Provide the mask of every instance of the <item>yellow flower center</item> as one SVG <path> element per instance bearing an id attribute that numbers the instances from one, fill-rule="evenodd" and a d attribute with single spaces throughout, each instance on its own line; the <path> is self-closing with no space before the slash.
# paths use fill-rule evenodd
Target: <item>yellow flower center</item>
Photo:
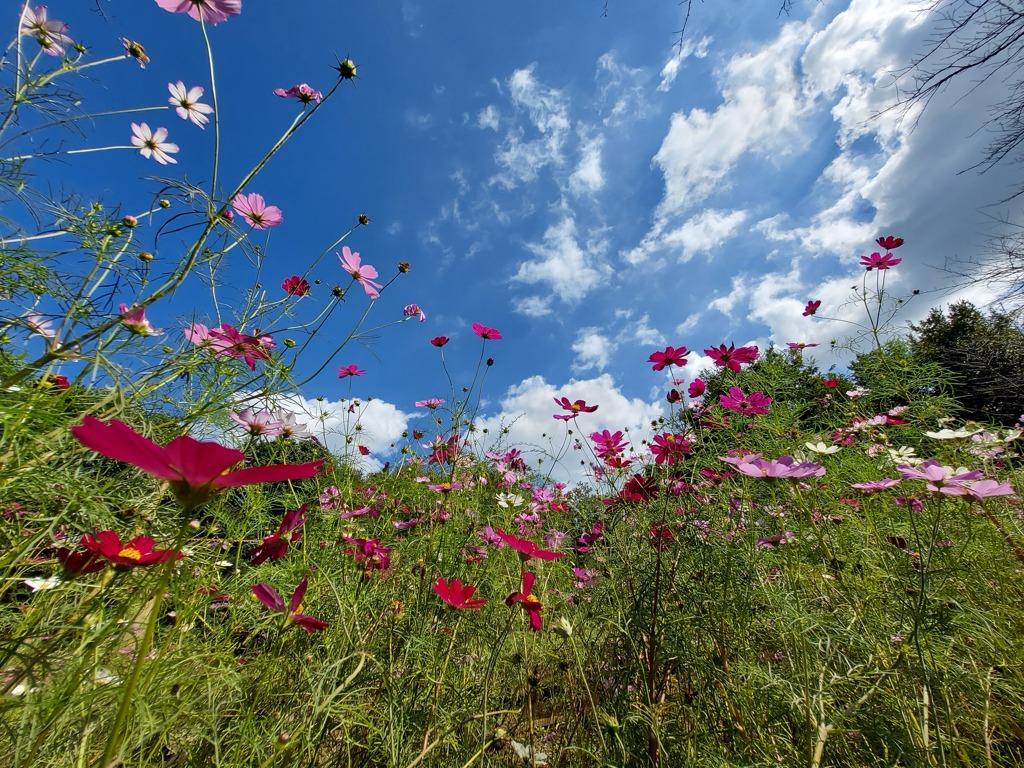
<path id="1" fill-rule="evenodd" d="M 525 602 L 530 603 L 538 603 L 541 601 L 535 595 L 531 594 L 525 597 Z"/>
<path id="2" fill-rule="evenodd" d="M 132 547 L 127 547 L 118 552 L 118 557 L 123 557 L 137 561 L 141 561 L 142 555 L 138 550 Z"/>

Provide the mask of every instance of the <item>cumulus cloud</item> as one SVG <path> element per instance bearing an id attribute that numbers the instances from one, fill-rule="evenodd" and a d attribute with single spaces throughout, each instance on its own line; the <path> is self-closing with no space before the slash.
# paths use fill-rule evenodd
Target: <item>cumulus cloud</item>
<path id="1" fill-rule="evenodd" d="M 576 355 L 573 365 L 573 369 L 580 372 L 592 369 L 603 370 L 608 364 L 610 356 L 616 345 L 613 341 L 600 332 L 600 328 L 590 327 L 578 329 L 576 339 L 572 346 L 572 348 Z"/>
<path id="2" fill-rule="evenodd" d="M 564 215 L 560 221 L 548 227 L 544 234 L 542 242 L 527 243 L 526 248 L 535 258 L 521 262 L 513 280 L 528 284 L 543 284 L 548 291 L 567 303 L 577 303 L 593 290 L 606 282 L 612 272 L 603 259 L 607 245 L 601 240 L 583 242 L 579 239 L 575 221 L 570 215 Z"/>

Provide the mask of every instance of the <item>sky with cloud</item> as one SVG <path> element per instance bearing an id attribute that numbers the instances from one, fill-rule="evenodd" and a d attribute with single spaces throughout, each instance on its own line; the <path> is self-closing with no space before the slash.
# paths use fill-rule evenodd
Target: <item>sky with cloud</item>
<path id="1" fill-rule="evenodd" d="M 993 297 L 985 285 L 951 286 L 947 264 L 980 258 L 1004 226 L 1024 223 L 1021 203 L 1000 203 L 1019 183 L 1019 168 L 1007 164 L 982 175 L 972 170 L 990 139 L 984 116 L 1008 87 L 1000 79 L 952 84 L 922 113 L 891 108 L 910 82 L 900 74 L 935 34 L 937 20 L 917 3 L 898 0 L 797 1 L 787 16 L 770 0 L 715 0 L 696 5 L 681 39 L 682 5 L 649 0 L 569 3 L 459 3 L 452 0 L 306 4 L 301 8 L 244 0 L 242 15 L 209 29 L 216 63 L 225 178 L 239 178 L 299 109 L 269 93 L 302 81 L 326 91 L 337 56 L 352 56 L 360 74 L 248 186 L 284 210 L 284 224 L 264 236 L 263 282 L 272 287 L 312 263 L 364 211 L 373 220 L 344 241 L 389 279 L 399 260 L 413 264 L 374 304 L 364 329 L 399 319 L 404 305 L 417 302 L 428 317 L 360 336 L 294 397 L 340 421 L 352 399 L 374 402 L 362 415 L 376 460 L 388 460 L 390 443 L 406 428 L 430 426 L 429 414 L 413 404 L 426 397 L 458 398 L 473 380 L 482 352 L 472 322 L 501 329 L 503 340 L 487 342 L 484 386 L 475 415 L 492 434 L 507 426 L 511 443 L 538 446 L 575 462 L 551 398 L 565 396 L 601 405 L 582 430 L 629 427 L 637 440 L 661 409 L 667 381 L 645 362 L 652 351 L 670 344 L 698 351 L 717 344 L 816 342 L 821 366 L 844 365 L 828 349 L 848 337 L 861 312 L 849 297 L 864 275 L 857 262 L 882 234 L 904 237 L 903 263 L 887 277 L 891 291 L 921 291 L 896 321 L 904 325 L 961 296 L 983 304 Z M 153 61 L 145 71 L 129 66 L 88 94 L 128 106 L 165 101 L 168 80 L 210 86 L 198 24 L 141 0 L 99 0 L 95 10 L 51 1 L 49 9 L 97 52 L 118 52 L 120 35 L 144 42 Z M 139 178 L 169 172 L 208 182 L 212 138 L 168 112 L 145 117 L 168 128 L 183 150 L 171 172 L 125 151 L 111 161 L 91 158 L 66 180 L 112 200 L 124 185 L 152 195 L 160 185 Z M 356 324 L 366 304 L 354 291 L 300 366 L 312 372 Z M 176 318 L 209 311 L 198 287 L 151 313 L 158 328 L 174 328 Z M 314 304 L 342 279 L 334 250 L 315 269 Z M 339 382 L 332 369 L 353 362 L 368 373 Z M 96 130 L 127 132 L 127 120 L 105 118 Z M 818 319 L 800 315 L 809 298 L 823 301 Z M 449 335 L 444 361 L 429 339 Z M 686 368 L 694 376 L 706 358 L 696 353 Z"/>

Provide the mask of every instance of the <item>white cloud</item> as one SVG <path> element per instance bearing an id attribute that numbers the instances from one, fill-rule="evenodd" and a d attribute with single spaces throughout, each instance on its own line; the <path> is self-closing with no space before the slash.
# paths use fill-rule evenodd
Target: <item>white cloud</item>
<path id="1" fill-rule="evenodd" d="M 516 300 L 513 306 L 514 311 L 525 316 L 533 318 L 538 318 L 551 315 L 553 311 L 550 305 L 551 303 L 548 297 L 532 296 Z"/>
<path id="2" fill-rule="evenodd" d="M 601 156 L 604 143 L 603 137 L 598 135 L 583 142 L 580 152 L 581 157 L 578 166 L 569 179 L 569 188 L 574 195 L 593 194 L 600 191 L 604 187 L 605 179 L 602 169 Z"/>
<path id="3" fill-rule="evenodd" d="M 600 333 L 600 329 L 592 327 L 578 329 L 576 340 L 571 347 L 576 354 L 573 364 L 573 370 L 580 372 L 592 369 L 603 370 L 608 364 L 611 352 L 616 348 L 616 344 L 606 336 Z"/>
<path id="4" fill-rule="evenodd" d="M 602 240 L 580 243 L 575 221 L 570 215 L 565 215 L 560 221 L 548 227 L 541 243 L 527 243 L 526 247 L 536 258 L 521 263 L 513 279 L 528 284 L 544 284 L 550 292 L 566 303 L 577 303 L 592 291 L 604 284 L 610 276 L 610 268 L 604 263 L 603 256 L 607 246 Z"/>
<path id="5" fill-rule="evenodd" d="M 709 253 L 734 236 L 738 229 L 748 218 L 747 211 L 724 211 L 709 209 L 689 219 L 681 226 L 663 235 L 663 243 L 667 248 L 676 247 L 680 248 L 679 263 L 685 263 L 695 255 L 701 253 Z"/>
<path id="6" fill-rule="evenodd" d="M 497 109 L 494 105 L 488 105 L 485 109 L 481 110 L 478 115 L 476 124 L 479 129 L 489 129 L 495 131 L 499 130 L 499 117 Z"/>
<path id="7" fill-rule="evenodd" d="M 603 122 L 607 125 L 616 126 L 644 118 L 652 111 L 647 96 L 647 85 L 650 79 L 650 73 L 647 69 L 630 67 L 620 62 L 615 51 L 608 51 L 600 56 L 597 62 L 595 78 L 600 85 L 600 99 L 605 117 Z"/>
<path id="8" fill-rule="evenodd" d="M 665 63 L 660 73 L 661 81 L 657 87 L 658 91 L 668 91 L 676 79 L 684 61 L 691 56 L 700 59 L 706 58 L 712 40 L 711 36 L 704 36 L 698 42 L 688 38 Z"/>

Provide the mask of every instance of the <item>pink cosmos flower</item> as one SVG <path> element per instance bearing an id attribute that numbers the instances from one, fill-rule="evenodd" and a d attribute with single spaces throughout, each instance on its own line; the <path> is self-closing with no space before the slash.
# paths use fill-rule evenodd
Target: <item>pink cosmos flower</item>
<path id="1" fill-rule="evenodd" d="M 157 5 L 164 10 L 175 13 L 186 13 L 195 20 L 215 25 L 226 20 L 229 16 L 240 15 L 242 0 L 156 0 Z"/>
<path id="2" fill-rule="evenodd" d="M 253 436 L 261 435 L 270 437 L 279 435 L 283 433 L 283 424 L 275 419 L 274 415 L 269 410 L 264 410 L 257 413 L 250 409 L 244 409 L 240 412 L 229 411 L 229 416 L 232 420 L 244 428 Z"/>
<path id="3" fill-rule="evenodd" d="M 737 387 L 731 387 L 728 395 L 723 394 L 719 396 L 722 407 L 746 415 L 768 414 L 772 398 L 766 396 L 760 392 L 754 392 L 747 396 Z"/>
<path id="4" fill-rule="evenodd" d="M 202 323 L 193 323 L 192 327 L 185 331 L 186 338 L 194 344 L 207 346 L 216 356 L 225 356 L 244 359 L 249 368 L 254 371 L 256 366 L 255 359 L 267 360 L 271 359 L 268 350 L 276 346 L 272 338 L 266 335 L 254 336 L 243 334 L 227 323 L 222 323 L 221 329 L 207 329 Z"/>
<path id="5" fill-rule="evenodd" d="M 403 311 L 403 315 L 407 317 L 412 317 L 419 316 L 419 321 L 424 322 L 426 318 L 425 313 L 415 304 L 405 305 Z"/>
<path id="6" fill-rule="evenodd" d="M 697 378 L 688 386 L 688 394 L 690 398 L 696 398 L 702 396 L 706 390 L 706 384 L 701 378 Z"/>
<path id="7" fill-rule="evenodd" d="M 650 447 L 651 452 L 655 459 L 655 463 L 672 465 L 683 461 L 690 452 L 690 444 L 682 434 L 674 434 L 666 432 L 655 437 Z"/>
<path id="8" fill-rule="evenodd" d="M 162 331 L 155 329 L 150 322 L 145 316 L 145 308 L 137 308 L 133 305 L 130 309 L 125 303 L 120 303 L 119 308 L 122 318 L 122 322 L 124 326 L 134 333 L 141 335 L 160 335 Z"/>
<path id="9" fill-rule="evenodd" d="M 171 95 L 168 101 L 175 108 L 179 117 L 184 120 L 189 120 L 203 130 L 210 119 L 205 115 L 213 113 L 213 107 L 199 102 L 204 92 L 203 87 L 195 86 L 187 90 L 182 80 L 175 83 L 168 83 L 168 89 Z"/>
<path id="10" fill-rule="evenodd" d="M 296 465 L 287 464 L 262 466 L 231 470 L 245 459 L 245 453 L 213 442 L 202 442 L 188 436 L 177 437 L 163 447 L 136 432 L 126 424 L 116 419 L 106 423 L 92 416 L 85 416 L 82 424 L 71 428 L 72 435 L 86 447 L 109 458 L 131 464 L 156 477 L 168 481 L 172 491 L 183 505 L 191 508 L 204 503 L 215 493 L 223 488 L 315 477 L 324 459 Z"/>
<path id="11" fill-rule="evenodd" d="M 851 487 L 869 494 L 874 492 L 891 488 L 900 483 L 900 479 L 885 478 L 877 480 L 873 480 L 860 483 L 852 483 Z"/>
<path id="12" fill-rule="evenodd" d="M 21 20 L 20 34 L 30 36 L 35 38 L 45 53 L 52 56 L 64 56 L 66 48 L 75 44 L 65 33 L 68 28 L 67 24 L 58 20 L 47 20 L 47 6 L 37 6 L 34 10 L 30 8 L 25 8 Z"/>
<path id="13" fill-rule="evenodd" d="M 809 300 L 802 314 L 804 316 L 811 316 L 815 314 L 821 304 L 821 300 Z"/>
<path id="14" fill-rule="evenodd" d="M 284 626 L 287 627 L 292 624 L 296 624 L 309 633 L 325 629 L 329 623 L 301 613 L 302 603 L 308 584 L 308 577 L 304 577 L 293 592 L 287 605 L 277 591 L 265 583 L 256 584 L 251 588 L 253 593 L 267 608 L 284 616 Z"/>
<path id="15" fill-rule="evenodd" d="M 741 363 L 754 363 L 757 359 L 759 350 L 757 346 L 747 346 L 736 348 L 732 343 L 728 348 L 723 344 L 718 348 L 707 348 L 703 351 L 711 357 L 715 365 L 721 367 L 727 367 L 735 372 L 739 372 Z"/>
<path id="16" fill-rule="evenodd" d="M 687 361 L 685 356 L 689 353 L 684 345 L 678 349 L 668 345 L 664 351 L 657 351 L 651 354 L 647 362 L 653 363 L 652 369 L 659 372 L 669 365 L 680 366 L 686 365 Z"/>
<path id="17" fill-rule="evenodd" d="M 56 333 L 52 326 L 52 321 L 45 319 L 42 315 L 32 312 L 25 315 L 24 318 L 26 324 L 32 333 L 42 336 L 48 339 L 55 339 Z"/>
<path id="18" fill-rule="evenodd" d="M 865 267 L 869 270 L 874 269 L 881 270 L 885 270 L 895 266 L 901 263 L 902 259 L 894 257 L 890 252 L 883 255 L 876 251 L 868 256 L 862 256 L 860 260 L 860 265 Z"/>
<path id="19" fill-rule="evenodd" d="M 880 247 L 888 251 L 902 246 L 905 242 L 903 238 L 896 237 L 889 235 L 889 236 L 880 237 L 876 241 Z"/>
<path id="20" fill-rule="evenodd" d="M 459 482 L 442 482 L 444 483 L 428 485 L 429 489 L 436 492 L 447 493 L 454 490 L 458 490 L 464 487 L 463 483 Z"/>
<path id="21" fill-rule="evenodd" d="M 302 532 L 297 530 L 304 524 L 307 505 L 303 505 L 297 510 L 290 510 L 285 512 L 280 523 L 272 534 L 264 538 L 261 544 L 246 554 L 248 560 L 254 565 L 259 565 L 268 560 L 277 561 L 284 557 L 290 543 L 294 543 L 301 539 Z"/>
<path id="22" fill-rule="evenodd" d="M 309 282 L 297 275 L 284 279 L 281 287 L 288 295 L 303 296 L 308 294 L 310 290 Z"/>
<path id="23" fill-rule="evenodd" d="M 596 411 L 599 406 L 588 406 L 584 400 L 577 400 L 571 403 L 567 397 L 558 398 L 554 398 L 555 403 L 568 412 L 567 414 L 554 414 L 553 418 L 567 421 L 575 418 L 580 413 L 591 413 Z"/>
<path id="24" fill-rule="evenodd" d="M 815 347 L 819 345 L 818 343 L 794 342 L 787 342 L 787 347 L 791 349 L 802 349 L 806 348 Z"/>
<path id="25" fill-rule="evenodd" d="M 342 269 L 346 272 L 356 281 L 360 283 L 371 300 L 377 299 L 383 286 L 372 280 L 378 277 L 377 269 L 369 265 L 361 265 L 361 258 L 359 252 L 353 252 L 345 245 L 338 257 L 341 261 Z"/>
<path id="26" fill-rule="evenodd" d="M 449 338 L 445 336 L 438 336 L 431 339 L 430 343 L 434 346 L 440 348 L 444 346 L 449 342 Z"/>
<path id="27" fill-rule="evenodd" d="M 825 475 L 826 471 L 822 465 L 811 462 L 796 463 L 791 456 L 782 456 L 775 460 L 765 460 L 759 457 L 747 459 L 736 465 L 739 473 L 756 478 L 779 479 L 801 479 L 809 477 L 819 477 Z"/>
<path id="28" fill-rule="evenodd" d="M 496 329 L 485 326 L 475 321 L 472 325 L 472 329 L 475 335 L 486 340 L 500 340 L 503 338 L 501 333 Z"/>
<path id="29" fill-rule="evenodd" d="M 179 151 L 178 145 L 165 141 L 168 134 L 167 130 L 161 126 L 155 133 L 151 131 L 147 123 L 143 122 L 142 124 L 131 123 L 133 135 L 130 143 L 139 148 L 140 154 L 147 159 L 151 158 L 164 165 L 178 163 L 170 155 Z"/>
<path id="30" fill-rule="evenodd" d="M 366 539 L 343 536 L 344 541 L 354 546 L 345 550 L 345 555 L 353 555 L 357 563 L 363 564 L 364 573 L 368 574 L 374 570 L 385 571 L 390 565 L 389 554 L 394 550 L 381 546 L 378 539 Z"/>
<path id="31" fill-rule="evenodd" d="M 974 482 L 966 487 L 968 494 L 979 500 L 983 500 L 985 498 L 1001 496 L 1016 496 L 1015 492 L 1009 483 L 1003 483 L 1001 484 L 994 480 L 985 479 Z"/>
<path id="32" fill-rule="evenodd" d="M 471 599 L 477 587 L 469 584 L 463 585 L 458 579 L 454 579 L 449 583 L 445 581 L 443 577 L 439 577 L 433 588 L 436 594 L 446 603 L 459 610 L 478 609 L 489 600 L 485 598 Z"/>
<path id="33" fill-rule="evenodd" d="M 280 207 L 266 205 L 264 198 L 255 192 L 245 196 L 240 193 L 232 200 L 231 204 L 235 211 L 247 221 L 253 229 L 262 230 L 279 225 L 284 221 Z"/>
<path id="34" fill-rule="evenodd" d="M 443 405 L 445 401 L 439 398 L 430 398 L 423 400 L 415 401 L 415 407 L 419 408 L 423 407 L 431 409 L 435 409 Z"/>
<path id="35" fill-rule="evenodd" d="M 314 102 L 319 103 L 322 98 L 322 93 L 312 88 L 306 83 L 297 84 L 286 90 L 280 87 L 273 90 L 274 95 L 284 98 L 295 98 L 305 105 Z"/>
<path id="36" fill-rule="evenodd" d="M 349 365 L 339 367 L 337 374 L 339 378 L 351 377 L 364 375 L 366 371 L 358 368 L 357 364 L 351 364 Z"/>
<path id="37" fill-rule="evenodd" d="M 896 465 L 904 479 L 914 479 L 927 481 L 927 490 L 947 495 L 958 496 L 968 495 L 968 488 L 964 485 L 964 481 L 980 480 L 982 476 L 981 470 L 973 470 L 959 473 L 953 468 L 942 465 L 934 459 L 928 459 L 920 464 L 917 468 L 902 464 Z"/>
<path id="38" fill-rule="evenodd" d="M 528 613 L 530 624 L 532 631 L 540 631 L 542 627 L 540 612 L 543 606 L 539 599 L 531 593 L 535 580 L 534 574 L 527 571 L 522 572 L 522 588 L 520 592 L 515 592 L 509 595 L 505 602 L 510 607 L 516 603 L 520 603 L 522 608 Z"/>
<path id="39" fill-rule="evenodd" d="M 521 539 L 510 534 L 505 533 L 502 529 L 498 528 L 494 531 L 503 541 L 507 545 L 519 553 L 521 559 L 525 562 L 532 558 L 550 561 L 557 558 L 563 557 L 563 554 L 543 549 L 533 542 L 525 539 Z"/>

